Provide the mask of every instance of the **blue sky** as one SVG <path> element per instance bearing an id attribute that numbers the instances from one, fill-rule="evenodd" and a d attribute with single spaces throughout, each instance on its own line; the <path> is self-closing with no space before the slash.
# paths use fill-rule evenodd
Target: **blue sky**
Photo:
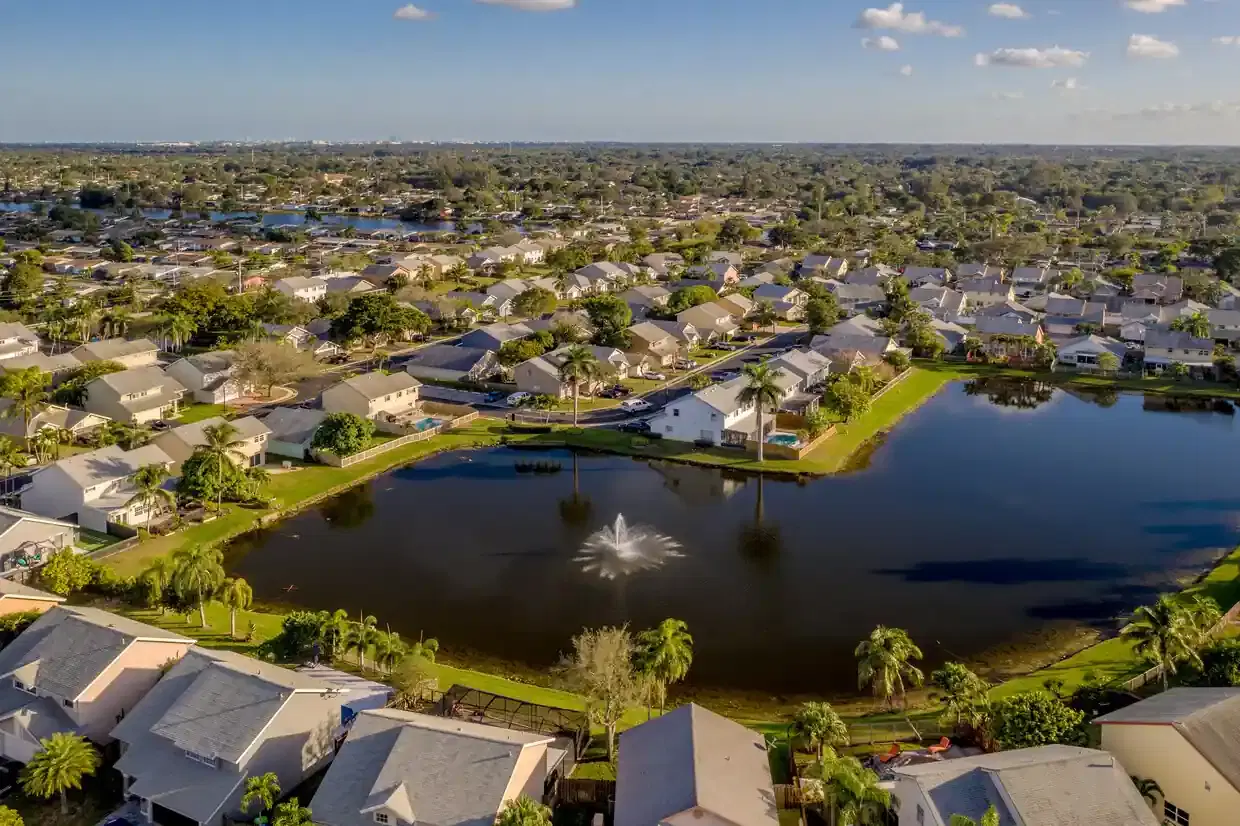
<path id="1" fill-rule="evenodd" d="M 0 48 L 7 58 L 0 74 L 0 141 L 295 139 L 722 141 L 1133 143 L 1240 143 L 1240 0 L 910 0 L 902 5 L 851 0 L 418 0 L 412 10 L 390 0 L 0 0 Z M 559 10 L 522 10 L 530 4 L 561 5 Z"/>

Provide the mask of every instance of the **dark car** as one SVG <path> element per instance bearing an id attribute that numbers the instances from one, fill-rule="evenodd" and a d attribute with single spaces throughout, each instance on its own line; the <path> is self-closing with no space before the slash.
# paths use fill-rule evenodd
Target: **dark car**
<path id="1" fill-rule="evenodd" d="M 151 423 L 151 429 L 155 431 L 164 431 L 171 428 L 172 424 L 165 420 L 157 420 Z"/>
<path id="2" fill-rule="evenodd" d="M 624 432 L 643 434 L 651 432 L 651 425 L 646 421 L 631 421 L 620 424 L 619 429 Z"/>
<path id="3" fill-rule="evenodd" d="M 485 399 L 486 403 L 497 403 L 503 400 L 507 394 L 501 391 L 493 391 L 486 394 Z"/>

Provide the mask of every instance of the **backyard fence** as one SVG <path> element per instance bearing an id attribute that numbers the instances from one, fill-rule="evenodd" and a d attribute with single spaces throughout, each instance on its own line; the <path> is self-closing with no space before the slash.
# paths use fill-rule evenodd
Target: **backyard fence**
<path id="1" fill-rule="evenodd" d="M 557 804 L 572 806 L 581 806 L 609 812 L 614 803 L 616 788 L 616 781 L 603 779 L 567 778 L 559 780 L 555 794 Z"/>
<path id="2" fill-rule="evenodd" d="M 906 719 L 863 723 L 852 723 L 848 724 L 849 740 L 852 745 L 872 745 L 876 743 L 890 743 L 902 741 L 921 741 L 955 734 L 949 729 L 945 729 L 935 720 L 925 720 L 916 725 L 906 717 Z"/>
<path id="3" fill-rule="evenodd" d="M 1125 681 L 1115 684 L 1115 688 L 1124 691 L 1135 691 L 1157 680 L 1161 680 L 1164 667 L 1160 664 L 1154 666 L 1139 674 Z M 1210 628 L 1206 634 L 1207 638 L 1213 638 L 1219 635 L 1240 616 L 1240 602 L 1228 610 L 1214 626 Z"/>
<path id="4" fill-rule="evenodd" d="M 389 451 L 414 443 L 428 440 L 444 432 L 471 422 L 479 417 L 479 412 L 471 411 L 452 420 L 420 432 L 406 435 L 388 441 L 367 450 L 344 457 L 320 451 L 313 452 L 316 459 L 325 464 L 336 467 L 345 468 L 369 460 Z"/>

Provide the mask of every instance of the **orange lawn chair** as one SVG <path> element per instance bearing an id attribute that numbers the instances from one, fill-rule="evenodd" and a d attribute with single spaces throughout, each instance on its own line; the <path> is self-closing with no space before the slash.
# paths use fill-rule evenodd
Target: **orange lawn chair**
<path id="1" fill-rule="evenodd" d="M 937 745 L 933 745 L 928 748 L 929 754 L 939 754 L 946 751 L 951 747 L 951 743 L 948 737 L 943 736 Z"/>
<path id="2" fill-rule="evenodd" d="M 901 754 L 901 750 L 898 744 L 893 743 L 891 749 L 887 754 L 880 757 L 880 762 L 885 763 L 898 756 Z"/>

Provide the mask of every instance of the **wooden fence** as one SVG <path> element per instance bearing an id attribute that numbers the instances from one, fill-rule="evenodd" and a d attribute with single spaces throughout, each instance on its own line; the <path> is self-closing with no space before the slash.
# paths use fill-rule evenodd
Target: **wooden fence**
<path id="1" fill-rule="evenodd" d="M 322 463 L 335 467 L 346 468 L 373 458 L 389 451 L 414 443 L 428 440 L 448 430 L 468 424 L 478 418 L 480 414 L 475 411 L 471 412 L 427 430 L 399 437 L 383 443 L 367 450 L 344 457 L 320 451 L 314 451 L 315 458 Z"/>
<path id="2" fill-rule="evenodd" d="M 616 781 L 601 779 L 567 778 L 560 780 L 556 787 L 555 798 L 558 805 L 589 807 L 596 810 L 610 812 L 615 800 Z"/>
<path id="3" fill-rule="evenodd" d="M 800 810 L 802 801 L 800 789 L 797 785 L 791 784 L 774 784 L 774 788 L 776 808 L 780 810 Z"/>

